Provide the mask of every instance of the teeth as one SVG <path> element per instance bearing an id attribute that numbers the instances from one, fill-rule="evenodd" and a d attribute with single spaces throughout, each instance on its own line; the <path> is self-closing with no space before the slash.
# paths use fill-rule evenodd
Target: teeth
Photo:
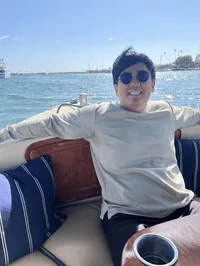
<path id="1" fill-rule="evenodd" d="M 140 95 L 141 93 L 141 91 L 134 91 L 129 93 L 131 95 Z"/>

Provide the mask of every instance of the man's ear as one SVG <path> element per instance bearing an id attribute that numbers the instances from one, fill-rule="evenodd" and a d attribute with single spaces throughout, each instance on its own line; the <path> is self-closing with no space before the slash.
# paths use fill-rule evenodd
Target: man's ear
<path id="1" fill-rule="evenodd" d="M 118 96 L 118 88 L 117 84 L 114 84 L 114 88 L 116 96 Z"/>
<path id="2" fill-rule="evenodd" d="M 156 91 L 155 90 L 156 81 L 157 80 L 153 79 L 152 84 L 152 92 Z"/>

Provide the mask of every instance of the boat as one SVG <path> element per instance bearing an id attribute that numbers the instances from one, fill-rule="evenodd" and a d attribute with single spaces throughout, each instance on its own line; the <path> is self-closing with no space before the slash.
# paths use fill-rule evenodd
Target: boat
<path id="1" fill-rule="evenodd" d="M 4 79 L 9 78 L 11 77 L 11 73 L 7 67 L 3 59 L 0 59 L 0 79 Z"/>
<path id="2" fill-rule="evenodd" d="M 13 249 L 19 251 L 11 256 L 12 247 L 6 246 L 6 241 L 2 241 L 5 263 L 0 265 L 25 266 L 36 266 L 34 265 L 49 266 L 57 265 L 64 266 L 113 266 L 110 253 L 100 223 L 100 212 L 102 199 L 100 186 L 97 179 L 92 160 L 89 144 L 86 140 L 81 139 L 75 140 L 65 140 L 53 137 L 23 140 L 15 139 L 7 141 L 0 144 L 0 173 L 8 175 L 18 181 L 18 190 L 23 182 L 30 180 L 37 182 L 37 186 L 41 188 L 38 183 L 39 177 L 36 180 L 35 175 L 41 175 L 44 179 L 52 170 L 55 184 L 55 196 L 53 204 L 55 208 L 52 216 L 57 217 L 61 224 L 53 229 L 53 233 L 49 233 L 49 225 L 48 230 L 41 226 L 43 213 L 39 216 L 37 212 L 44 203 L 33 199 L 36 195 L 33 188 L 26 194 L 27 198 L 27 203 L 23 191 L 24 187 L 21 187 L 20 197 L 24 205 L 20 213 L 25 213 L 26 228 L 21 228 L 19 223 L 15 220 L 18 229 L 12 234 L 16 234 L 17 239 L 13 236 L 12 241 Z M 196 153 L 196 149 L 192 154 L 190 149 L 194 141 L 177 139 L 175 144 L 177 158 L 181 171 L 185 174 L 184 178 L 187 179 L 189 174 L 185 169 L 191 168 L 191 162 L 184 159 L 184 154 L 188 154 L 191 159 Z M 37 120 L 47 115 L 65 111 L 69 104 L 81 108 L 87 104 L 87 94 L 82 94 L 79 101 L 75 101 L 54 107 L 27 119 Z M 41 231 L 41 227 L 45 230 L 43 239 L 38 243 L 39 247 L 32 241 L 34 233 L 30 230 Z M 191 188 L 199 194 L 200 188 L 197 174 L 193 180 L 189 175 Z M 31 205 L 35 212 L 31 219 L 35 219 L 35 223 L 31 224 L 30 218 L 28 223 L 29 212 L 25 212 L 25 208 L 28 208 L 28 200 L 32 199 Z M 27 231 L 29 236 L 28 241 L 20 242 L 22 237 L 23 230 Z M 4 237 L 1 226 L 1 214 L 0 217 L 0 239 Z M 24 251 L 23 248 L 28 244 L 30 249 Z M 46 166 L 44 173 L 40 168 Z M 19 176 L 23 169 L 23 177 Z M 63 220 L 62 215 L 67 215 Z M 13 209 L 15 203 L 13 198 Z M 30 171 L 35 171 L 34 175 Z M 42 195 L 41 199 L 46 199 Z M 50 224 L 54 220 L 49 220 Z M 34 225 L 34 230 L 30 228 Z M 200 198 L 196 197 L 197 202 Z"/>

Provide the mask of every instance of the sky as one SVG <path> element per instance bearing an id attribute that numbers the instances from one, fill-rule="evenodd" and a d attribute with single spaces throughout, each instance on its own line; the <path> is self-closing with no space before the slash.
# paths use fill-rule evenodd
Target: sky
<path id="1" fill-rule="evenodd" d="M 9 69 L 13 72 L 44 72 L 84 71 L 88 69 L 98 69 L 112 67 L 113 62 L 118 55 L 125 49 L 132 45 L 135 50 L 139 52 L 146 53 L 156 64 L 173 62 L 178 55 L 192 55 L 195 60 L 195 55 L 200 54 L 200 0 L 194 0 L 187 1 L 173 0 L 164 1 L 160 0 L 127 0 L 125 1 L 119 0 L 35 0 L 0 0 L 0 58 L 3 58 Z"/>

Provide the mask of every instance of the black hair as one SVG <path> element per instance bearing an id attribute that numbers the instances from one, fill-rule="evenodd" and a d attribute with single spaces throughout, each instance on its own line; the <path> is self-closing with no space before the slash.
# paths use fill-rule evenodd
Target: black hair
<path id="1" fill-rule="evenodd" d="M 138 53 L 134 51 L 131 45 L 130 47 L 122 52 L 116 59 L 113 64 L 112 72 L 113 80 L 113 84 L 118 84 L 118 80 L 120 75 L 123 71 L 125 69 L 135 64 L 140 63 L 144 63 L 151 74 L 152 81 L 156 77 L 154 65 L 151 59 L 146 55 L 142 53 Z"/>

